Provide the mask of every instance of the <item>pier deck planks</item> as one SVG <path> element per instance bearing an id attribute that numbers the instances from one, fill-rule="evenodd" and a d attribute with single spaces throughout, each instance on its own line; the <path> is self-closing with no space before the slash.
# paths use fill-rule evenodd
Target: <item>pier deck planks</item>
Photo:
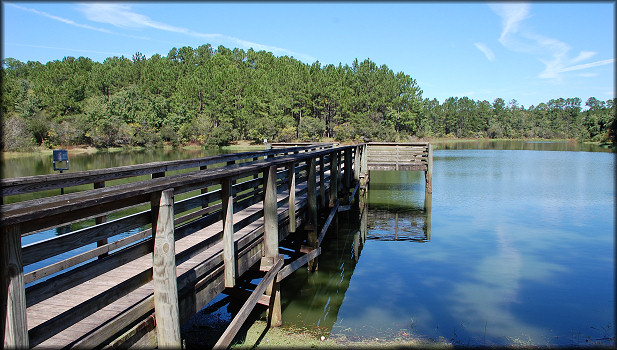
<path id="1" fill-rule="evenodd" d="M 82 302 L 95 298 L 101 293 L 141 272 L 152 268 L 152 257 L 150 253 L 130 262 L 27 308 L 27 317 L 29 330 L 50 320 Z M 153 286 L 151 281 L 63 330 L 55 334 L 39 344 L 30 344 L 40 348 L 47 347 L 64 347 L 69 346 L 86 336 L 95 329 L 112 320 L 122 313 L 130 309 L 146 298 L 153 294 Z M 222 221 L 218 221 L 213 224 L 195 232 L 176 241 L 176 255 L 187 250 L 206 239 L 220 233 L 223 228 Z M 180 276 L 215 256 L 223 254 L 223 242 L 219 241 L 212 246 L 183 262 L 177 266 L 177 276 Z M 234 242 L 238 242 L 263 225 L 263 217 L 234 233 Z M 263 202 L 261 201 L 235 214 L 233 219 L 235 223 L 263 209 Z M 288 190 L 277 193 L 277 202 L 285 201 L 288 195 Z M 296 208 L 300 208 L 307 195 L 296 196 Z M 288 204 L 278 207 L 279 215 L 288 210 Z M 297 184 L 297 192 L 306 187 L 306 183 Z"/>

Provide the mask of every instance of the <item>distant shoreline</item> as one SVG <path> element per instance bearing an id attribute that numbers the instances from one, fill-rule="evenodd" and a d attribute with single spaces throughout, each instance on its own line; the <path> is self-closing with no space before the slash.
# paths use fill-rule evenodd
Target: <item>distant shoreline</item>
<path id="1" fill-rule="evenodd" d="M 72 145 L 68 146 L 59 146 L 52 148 L 38 147 L 32 150 L 26 151 L 1 151 L 2 159 L 11 159 L 17 157 L 32 155 L 43 155 L 52 154 L 53 149 L 66 149 L 75 154 L 91 154 L 99 152 L 139 151 L 148 149 L 147 147 L 139 146 L 100 148 L 84 145 Z M 414 140 L 420 142 L 429 142 L 437 144 L 443 143 L 466 142 L 488 142 L 511 141 L 542 142 L 550 143 L 557 142 L 564 142 L 603 145 L 605 143 L 590 141 L 585 141 L 581 142 L 573 139 L 563 139 L 517 138 L 513 139 L 503 138 L 496 139 L 484 138 L 462 138 L 438 137 L 436 138 L 425 138 Z M 221 146 L 220 149 L 234 151 L 260 150 L 265 148 L 263 144 L 256 144 L 245 140 L 241 140 L 227 146 Z M 180 149 L 189 150 L 199 150 L 208 148 L 207 146 L 198 144 L 192 144 L 182 145 L 174 147 L 169 144 L 162 145 L 164 146 L 153 148 L 157 150 L 163 149 L 166 150 Z M 322 141 L 323 142 L 337 142 L 332 140 Z M 341 142 L 341 144 L 350 144 L 350 142 Z"/>

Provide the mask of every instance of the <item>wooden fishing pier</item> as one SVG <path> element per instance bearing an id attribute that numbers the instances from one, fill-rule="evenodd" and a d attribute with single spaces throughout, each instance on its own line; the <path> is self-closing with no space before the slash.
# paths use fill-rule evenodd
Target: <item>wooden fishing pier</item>
<path id="1" fill-rule="evenodd" d="M 270 325 L 281 325 L 280 281 L 302 266 L 309 264 L 321 253 L 321 243 L 336 213 L 349 208 L 357 194 L 367 189 L 369 172 L 387 166 L 371 162 L 371 155 L 393 150 L 397 156 L 392 170 L 425 170 L 428 193 L 432 170 L 431 146 L 370 144 L 339 146 L 332 144 L 313 144 L 184 160 L 152 163 L 97 170 L 7 179 L 1 181 L 0 259 L 1 332 L 4 348 L 137 346 L 156 347 L 182 347 L 180 326 L 221 293 L 238 294 L 238 279 L 249 270 L 263 277 L 217 343 L 216 348 L 226 348 L 256 303 L 267 305 Z M 279 243 L 296 230 L 307 236 L 298 248 L 299 259 L 286 258 L 279 252 Z M 11 203 L 11 195 L 40 194 L 38 198 Z M 330 211 L 323 224 L 317 221 L 320 210 Z M 65 194 L 49 195 L 61 189 Z M 415 164 L 406 169 L 406 162 Z"/>

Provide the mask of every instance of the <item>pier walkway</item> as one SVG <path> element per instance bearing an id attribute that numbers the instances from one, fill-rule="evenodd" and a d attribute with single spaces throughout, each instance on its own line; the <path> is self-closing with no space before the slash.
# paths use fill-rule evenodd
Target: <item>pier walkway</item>
<path id="1" fill-rule="evenodd" d="M 257 302 L 268 306 L 270 324 L 281 324 L 279 282 L 298 268 L 311 263 L 321 252 L 320 245 L 336 211 L 348 209 L 358 190 L 368 179 L 367 145 L 336 146 L 332 144 L 315 144 L 168 162 L 159 162 L 107 169 L 2 180 L 0 275 L 1 329 L 4 347 L 89 347 L 120 346 L 181 347 L 180 326 L 219 294 L 241 294 L 236 285 L 239 278 L 249 270 L 263 274 L 262 282 L 253 290 L 243 307 L 216 346 L 226 348 Z M 306 236 L 297 248 L 300 258 L 292 259 L 279 253 L 279 242 L 297 230 Z M 12 202 L 11 195 L 41 194 L 41 198 Z M 321 228 L 317 213 L 323 209 L 331 211 Z M 62 187 L 69 193 L 48 196 Z M 93 189 L 82 189 L 91 184 Z"/>

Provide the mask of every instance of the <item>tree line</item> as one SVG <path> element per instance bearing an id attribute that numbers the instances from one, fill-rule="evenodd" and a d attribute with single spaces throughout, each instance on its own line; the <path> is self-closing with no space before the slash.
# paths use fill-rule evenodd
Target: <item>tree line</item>
<path id="1" fill-rule="evenodd" d="M 500 98 L 492 102 L 452 97 L 441 103 L 435 99 L 422 99 L 422 91 L 414 79 L 403 72 L 395 73 L 385 65 L 380 66 L 368 59 L 343 65 L 306 64 L 289 56 L 276 57 L 270 52 L 206 46 L 174 48 L 165 56 L 156 54 L 149 58 L 138 52 L 130 58 L 110 57 L 100 63 L 84 57 L 67 57 L 44 64 L 33 61 L 24 62 L 11 58 L 2 59 L 2 150 L 20 150 L 36 146 L 87 145 L 98 147 L 127 146 L 156 146 L 166 142 L 176 145 L 191 143 L 224 145 L 237 140 L 314 141 L 329 139 L 340 141 L 404 141 L 412 137 L 571 138 L 604 142 L 615 141 L 615 99 L 605 101 L 589 98 L 584 111 L 580 98 L 561 98 L 525 108 L 513 100 L 507 102 Z"/>

